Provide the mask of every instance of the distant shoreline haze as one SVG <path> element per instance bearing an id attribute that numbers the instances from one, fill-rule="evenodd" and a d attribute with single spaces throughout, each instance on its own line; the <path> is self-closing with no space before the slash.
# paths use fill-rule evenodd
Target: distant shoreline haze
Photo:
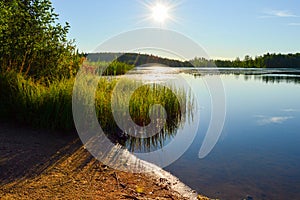
<path id="1" fill-rule="evenodd" d="M 154 55 L 134 53 L 111 53 L 107 52 L 105 53 L 92 53 L 84 54 L 87 59 L 92 62 L 100 62 L 98 61 L 106 62 L 110 62 L 114 60 L 135 66 L 139 66 L 144 64 L 153 63 L 158 63 L 172 67 L 225 67 L 248 68 L 300 68 L 300 53 L 290 54 L 272 54 L 268 53 L 261 56 L 257 56 L 253 58 L 247 54 L 243 59 L 237 58 L 235 60 L 231 60 L 211 59 L 209 60 L 205 58 L 197 57 L 189 61 L 182 61 L 173 59 L 165 58 Z"/>

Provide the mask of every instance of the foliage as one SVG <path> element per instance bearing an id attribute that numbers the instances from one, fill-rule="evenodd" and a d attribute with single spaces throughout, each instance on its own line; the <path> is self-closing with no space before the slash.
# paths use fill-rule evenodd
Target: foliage
<path id="1" fill-rule="evenodd" d="M 113 61 L 105 70 L 103 73 L 103 75 L 119 75 L 124 74 L 130 70 L 134 68 L 134 65 L 127 64 L 123 62 L 115 61 Z"/>
<path id="2" fill-rule="evenodd" d="M 208 60 L 204 58 L 194 58 L 191 62 L 194 66 L 199 67 L 230 67 L 251 68 L 299 68 L 300 66 L 300 53 L 283 55 L 284 54 L 271 54 L 267 53 L 266 55 L 260 56 L 255 57 L 254 59 L 248 55 L 245 56 L 244 60 L 240 60 L 240 58 L 236 58 L 236 59 L 232 61 L 230 60 Z"/>
<path id="3" fill-rule="evenodd" d="M 123 62 L 120 62 L 116 60 L 112 61 L 114 62 L 99 61 L 95 62 L 89 61 L 84 61 L 83 64 L 83 69 L 87 71 L 92 73 L 96 73 L 99 75 L 107 76 L 111 76 L 122 75 L 134 68 L 134 65 L 130 65 Z"/>
<path id="4" fill-rule="evenodd" d="M 185 61 L 185 62 L 178 60 L 159 57 L 160 56 L 151 55 L 136 53 L 123 53 L 125 54 L 119 53 L 91 53 L 87 55 L 88 60 L 92 62 L 98 62 L 99 60 L 111 62 L 116 61 L 128 64 L 128 65 L 139 66 L 146 64 L 152 63 L 156 63 L 164 65 L 171 67 L 192 67 L 192 66 L 189 62 Z"/>
<path id="5" fill-rule="evenodd" d="M 54 11 L 50 0 L 5 0 L 0 2 L 0 87 L 0 118 L 30 125 L 37 127 L 64 130 L 74 130 L 74 125 L 72 111 L 72 98 L 75 76 L 81 63 L 85 61 L 77 52 L 72 41 L 68 41 L 66 36 L 69 30 L 69 24 L 63 26 L 57 22 L 58 16 Z M 149 109 L 152 104 L 162 104 L 168 114 L 167 123 L 161 133 L 157 135 L 161 140 L 166 137 L 165 133 L 174 134 L 182 117 L 179 103 L 177 97 L 172 90 L 158 87 L 155 85 L 136 90 L 130 103 L 130 113 L 134 121 L 141 125 L 149 123 Z M 152 56 L 133 54 L 129 54 L 112 62 L 88 61 L 88 65 L 84 65 L 87 76 L 92 74 L 115 75 L 124 74 L 138 65 L 154 62 L 175 66 L 186 66 L 182 61 L 170 60 Z M 99 80 L 99 86 L 95 96 L 95 108 L 99 122 L 113 141 L 124 144 L 129 136 L 120 137 L 123 133 L 114 121 L 111 109 L 111 95 L 117 80 L 105 77 Z M 123 96 L 128 95 L 128 85 L 134 84 L 128 79 L 121 93 L 117 94 L 121 104 Z M 186 93 L 182 90 L 179 95 L 184 99 Z M 142 142 L 130 142 L 135 147 Z M 149 145 L 153 139 L 149 138 L 145 144 Z M 82 90 L 89 90 L 87 86 Z M 83 95 L 83 102 L 87 97 Z"/>
<path id="6" fill-rule="evenodd" d="M 96 62 L 100 60 L 103 60 L 108 62 L 113 60 L 125 63 L 130 65 L 139 66 L 145 64 L 153 63 L 157 63 L 165 65 L 172 67 L 225 67 L 256 68 L 300 68 L 300 53 L 283 55 L 285 54 L 272 54 L 268 53 L 262 56 L 258 56 L 253 58 L 247 54 L 242 61 L 239 57 L 234 60 L 218 60 L 208 59 L 200 57 L 196 57 L 188 62 L 186 61 L 174 60 L 166 58 L 162 58 L 157 56 L 144 54 L 132 53 L 127 53 L 123 54 L 119 53 L 94 53 L 86 55 L 91 62 Z"/>
<path id="7" fill-rule="evenodd" d="M 17 72 L 30 75 L 31 77 L 56 78 L 69 77 L 76 73 L 80 62 L 80 57 L 78 56 L 72 41 L 68 41 L 66 35 L 68 32 L 70 27 L 68 23 L 64 26 L 56 22 L 59 16 L 55 13 L 50 0 L 6 0 L 0 2 L 0 13 L 1 17 L 0 22 L 0 71 L 14 70 Z"/>

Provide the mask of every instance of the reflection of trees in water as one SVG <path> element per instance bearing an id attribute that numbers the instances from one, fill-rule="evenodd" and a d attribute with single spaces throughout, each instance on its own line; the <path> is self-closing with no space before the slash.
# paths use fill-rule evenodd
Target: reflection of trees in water
<path id="1" fill-rule="evenodd" d="M 207 70 L 199 70 L 199 73 L 194 70 L 191 74 L 196 78 L 200 78 L 200 77 L 219 74 L 222 75 L 234 75 L 235 78 L 238 79 L 242 77 L 245 81 L 252 80 L 252 79 L 262 81 L 266 83 L 292 83 L 299 84 L 300 82 L 300 72 L 298 71 L 274 71 L 254 70 L 224 70 L 215 71 Z"/>
<path id="2" fill-rule="evenodd" d="M 270 75 L 266 75 L 262 76 L 256 76 L 255 79 L 262 80 L 263 82 L 270 83 L 291 83 L 300 84 L 300 77 L 298 76 L 286 76 L 282 75 L 278 76 Z"/>
<path id="3" fill-rule="evenodd" d="M 250 72 L 244 73 L 231 73 L 234 74 L 236 78 L 237 77 L 243 76 L 244 80 L 247 81 L 252 79 L 262 81 L 266 83 L 292 83 L 299 84 L 300 82 L 300 77 L 299 72 L 288 72 L 282 71 L 284 72 L 266 72 L 256 73 L 258 72 L 252 73 L 248 73 Z"/>
<path id="4" fill-rule="evenodd" d="M 241 78 L 242 76 L 244 80 L 247 81 L 251 80 L 253 79 L 258 81 L 262 81 L 266 83 L 289 83 L 300 84 L 300 76 L 296 75 L 289 74 L 283 75 L 285 74 L 277 74 L 273 73 L 269 74 L 236 74 L 236 73 L 234 74 L 236 78 Z"/>
<path id="5" fill-rule="evenodd" d="M 185 70 L 187 71 L 181 71 L 185 73 L 191 74 L 196 78 L 212 75 L 233 75 L 237 79 L 243 77 L 245 81 L 252 80 L 250 79 L 260 80 L 267 83 L 283 83 L 281 82 L 289 83 L 293 83 L 297 84 L 300 83 L 300 71 L 295 69 L 294 70 L 274 69 L 216 69 L 203 68 L 199 69 L 195 68 L 196 69 Z"/>

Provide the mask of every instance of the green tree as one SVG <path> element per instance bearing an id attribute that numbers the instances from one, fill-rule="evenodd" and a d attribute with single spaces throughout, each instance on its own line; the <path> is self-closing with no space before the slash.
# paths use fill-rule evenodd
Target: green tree
<path id="1" fill-rule="evenodd" d="M 75 73 L 79 65 L 80 59 L 76 52 L 75 47 L 72 41 L 68 41 L 66 35 L 68 32 L 70 27 L 68 23 L 63 26 L 57 22 L 58 18 L 58 14 L 55 13 L 50 0 L 5 0 L 0 2 L 0 59 L 1 70 L 14 70 L 24 74 L 39 78 L 44 77 L 49 78 L 71 76 Z"/>

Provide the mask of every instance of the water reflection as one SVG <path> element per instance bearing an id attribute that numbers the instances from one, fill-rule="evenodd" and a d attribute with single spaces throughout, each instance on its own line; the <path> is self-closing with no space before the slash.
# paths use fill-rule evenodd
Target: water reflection
<path id="1" fill-rule="evenodd" d="M 195 100 L 189 88 L 185 88 L 178 84 L 170 84 L 167 86 L 157 83 L 153 83 L 150 81 L 146 83 L 138 82 L 129 79 L 125 79 L 125 83 L 120 84 L 119 92 L 115 93 L 114 97 L 118 99 L 111 105 L 118 110 L 113 118 L 111 111 L 108 114 L 106 111 L 106 116 L 104 120 L 99 119 L 99 123 L 104 124 L 106 119 L 110 119 L 109 124 L 103 127 L 108 127 L 105 131 L 110 140 L 123 146 L 132 152 L 136 152 L 140 153 L 145 152 L 151 152 L 160 149 L 169 143 L 175 136 L 178 132 L 179 129 L 182 130 L 187 121 L 192 122 L 193 118 L 194 109 L 196 109 Z M 157 131 L 150 137 L 142 137 L 135 136 L 141 134 L 147 134 L 147 127 L 150 123 L 154 123 L 156 125 L 149 131 Z M 138 130 L 130 124 L 130 122 L 131 120 L 140 127 L 146 127 Z M 121 127 L 118 126 L 115 121 L 116 118 L 120 120 Z M 129 108 L 123 103 L 129 98 Z M 152 109 L 155 105 L 160 105 L 156 109 Z M 129 109 L 129 116 L 126 114 L 126 109 Z M 132 88 L 136 88 L 133 93 L 130 93 Z M 144 133 L 139 133 L 140 130 Z"/>
<path id="2" fill-rule="evenodd" d="M 275 75 L 270 75 L 258 76 L 254 77 L 258 80 L 261 80 L 267 83 L 289 83 L 300 84 L 300 76 L 298 75 L 277 75 L 273 74 Z"/>
<path id="3" fill-rule="evenodd" d="M 188 68 L 184 69 L 182 68 L 178 71 L 181 73 L 191 74 L 192 75 L 196 78 L 209 75 L 214 75 L 218 74 L 225 75 L 234 75 L 236 79 L 237 78 L 243 77 L 245 81 L 253 79 L 258 80 L 260 80 L 266 83 L 292 83 L 299 84 L 300 82 L 300 70 L 298 69 L 260 69 L 252 68 L 248 69 L 232 68 L 218 68 L 218 70 L 214 69 L 206 68 L 197 68 L 199 69 L 193 68 Z"/>
<path id="4" fill-rule="evenodd" d="M 300 127 L 299 121 L 300 115 L 300 95 L 299 90 L 300 76 L 298 70 L 290 70 L 274 69 L 270 70 L 254 69 L 220 69 L 219 74 L 224 82 L 227 98 L 227 120 L 219 142 L 208 156 L 201 160 L 197 156 L 210 118 L 209 111 L 209 101 L 199 97 L 210 96 L 201 82 L 202 76 L 213 76 L 217 73 L 208 69 L 196 69 L 176 68 L 177 72 L 184 75 L 189 80 L 192 87 L 204 108 L 201 112 L 202 123 L 193 144 L 180 159 L 166 168 L 183 181 L 197 191 L 213 198 L 226 199 L 243 199 L 249 195 L 255 199 L 300 199 L 300 137 L 299 133 Z M 149 138 L 141 139 L 132 137 L 121 131 L 120 135 L 125 135 L 123 139 L 118 136 L 116 141 L 132 151 L 141 152 L 153 151 L 165 145 L 180 131 L 191 131 L 184 128 L 187 123 L 192 123 L 194 107 L 194 101 L 188 89 L 180 87 L 180 83 L 176 83 L 176 78 L 173 87 L 169 90 L 163 87 L 159 87 L 150 81 L 147 85 L 142 87 L 134 93 L 131 99 L 131 115 L 136 124 L 145 125 L 149 124 L 149 106 L 159 102 L 165 107 L 169 117 L 163 129 L 157 134 Z M 171 79 L 177 74 L 165 72 L 165 78 Z M 147 101 L 148 97 L 157 94 L 159 98 L 152 101 Z M 143 102 L 143 106 L 138 108 L 146 108 L 142 112 L 134 106 Z M 183 111 L 178 107 L 179 104 L 183 105 Z M 137 103 L 137 97 L 142 100 Z M 150 71 L 145 69 L 145 74 Z M 175 98 L 178 96 L 183 98 Z"/>
<path id="5" fill-rule="evenodd" d="M 155 150 L 160 149 L 168 143 L 177 133 L 178 129 L 182 129 L 187 119 L 190 119 L 192 115 L 192 111 L 194 107 L 194 102 L 190 95 L 188 95 L 189 91 L 187 91 L 182 88 L 177 88 L 174 85 L 172 89 L 160 85 L 155 83 L 151 83 L 143 86 L 138 89 L 134 93 L 131 97 L 130 106 L 130 113 L 132 118 L 135 123 L 141 126 L 147 126 L 151 121 L 149 117 L 149 113 L 151 116 L 151 111 L 150 109 L 152 105 L 157 104 L 161 105 L 162 107 L 156 111 L 154 119 L 157 121 L 161 121 L 160 114 L 164 110 L 160 110 L 165 108 L 166 114 L 166 120 L 164 125 L 160 131 L 151 137 L 145 138 L 140 138 L 131 136 L 127 134 L 128 139 L 126 141 L 123 145 L 127 147 L 131 152 L 150 152 Z M 129 128 L 128 130 L 132 132 L 133 130 Z"/>
<path id="6" fill-rule="evenodd" d="M 243 74 L 235 74 L 236 78 L 240 78 L 241 77 L 246 81 L 254 79 L 258 81 L 261 81 L 265 83 L 289 83 L 300 84 L 300 75 L 294 74 L 295 75 L 287 74 L 276 74 L 272 73 L 274 74 L 255 75 Z"/>
<path id="7" fill-rule="evenodd" d="M 138 79 L 140 74 L 147 74 L 148 79 L 150 77 L 146 86 L 141 87 L 132 95 L 130 105 L 130 114 L 135 123 L 141 126 L 145 126 L 150 123 L 149 113 L 151 105 L 160 104 L 166 109 L 167 115 L 167 119 L 165 125 L 158 133 L 151 137 L 147 138 L 138 138 L 127 134 L 123 131 L 120 131 L 119 137 L 114 140 L 127 148 L 132 152 L 150 152 L 161 148 L 169 142 L 177 133 L 178 129 L 183 127 L 186 122 L 187 117 L 190 119 L 192 117 L 195 104 L 194 100 L 191 96 L 191 91 L 178 87 L 178 85 L 174 84 L 171 89 L 161 86 L 158 84 L 149 82 L 152 76 L 158 76 L 156 68 L 148 67 L 144 67 L 130 72 L 131 77 Z M 229 69 L 220 69 L 219 74 L 223 76 L 226 75 L 233 75 L 237 79 L 241 78 L 245 81 L 261 81 L 265 83 L 291 83 L 300 84 L 300 76 L 296 70 L 287 72 L 283 70 L 241 69 Z M 190 74 L 189 78 L 200 79 L 204 76 L 216 75 L 216 71 L 207 69 L 182 68 L 172 69 L 162 68 L 159 72 L 160 81 L 167 79 L 171 79 L 175 77 L 177 72 L 178 73 Z M 266 117 L 259 120 L 259 124 L 265 124 L 269 122 L 279 123 L 287 118 L 281 118 L 275 116 L 267 119 Z M 182 98 L 177 99 L 177 95 Z M 180 105 L 185 107 L 180 109 Z M 128 131 L 134 131 L 129 128 Z M 150 102 L 148 98 L 152 99 Z M 128 120 L 125 117 L 124 120 Z M 157 120 L 161 120 L 158 117 Z"/>
<path id="8" fill-rule="evenodd" d="M 203 129 L 199 131 L 194 144 L 177 162 L 166 168 L 194 189 L 213 198 L 224 199 L 244 199 L 249 195 L 255 199 L 300 199 L 300 140 L 299 129 L 300 107 L 299 72 L 279 69 L 266 70 L 258 69 L 221 69 L 219 73 L 225 85 L 227 100 L 227 120 L 219 142 L 208 156 L 200 161 L 196 156 L 203 139 Z M 188 70 L 182 69 L 181 73 L 191 74 L 192 84 L 197 85 L 202 76 L 211 76 L 216 74 L 206 69 L 200 69 L 201 73 L 196 73 L 196 70 Z"/>

